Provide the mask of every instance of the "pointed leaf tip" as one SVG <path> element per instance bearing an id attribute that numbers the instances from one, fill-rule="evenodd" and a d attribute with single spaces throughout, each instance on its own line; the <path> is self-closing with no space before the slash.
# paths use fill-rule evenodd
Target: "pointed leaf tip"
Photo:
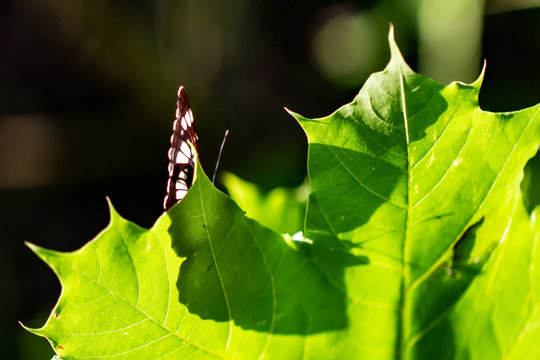
<path id="1" fill-rule="evenodd" d="M 390 61 L 388 65 L 389 67 L 393 64 L 404 71 L 412 71 L 412 70 L 405 61 L 403 56 L 395 40 L 394 29 L 393 24 L 390 25 L 388 36 L 388 40 L 391 54 Z"/>
<path id="2" fill-rule="evenodd" d="M 44 328 L 32 328 L 27 326 L 20 321 L 18 321 L 18 324 L 25 330 L 35 335 L 42 337 L 46 337 L 41 330 Z"/>
<path id="3" fill-rule="evenodd" d="M 305 118 L 301 115 L 291 110 L 286 107 L 284 107 L 284 110 L 291 116 L 303 127 L 302 124 L 303 120 L 305 120 Z M 304 129 L 305 131 L 305 128 Z"/>
<path id="4" fill-rule="evenodd" d="M 195 150 L 196 160 L 196 164 L 194 174 L 194 178 L 193 182 L 195 183 L 195 181 L 199 180 L 200 177 L 204 179 L 205 177 L 210 183 L 210 180 L 206 175 L 203 168 L 197 153 Z M 204 176 L 201 176 L 201 174 L 204 174 Z"/>
<path id="5" fill-rule="evenodd" d="M 291 110 L 286 107 L 284 107 L 284 110 L 290 115 L 294 118 L 298 120 L 299 117 L 301 117 L 299 114 Z"/>
<path id="6" fill-rule="evenodd" d="M 18 323 L 22 328 L 31 333 L 38 335 L 40 335 L 38 329 L 29 327 L 25 325 L 20 321 L 18 321 Z"/>
<path id="7" fill-rule="evenodd" d="M 44 248 L 29 242 L 25 242 L 24 244 L 33 252 L 39 257 L 47 263 L 46 258 L 47 258 L 49 254 L 57 254 L 57 252 Z"/>
<path id="8" fill-rule="evenodd" d="M 472 86 L 478 89 L 480 89 L 484 79 L 487 63 L 487 62 L 485 59 L 483 63 L 482 69 L 478 77 L 471 85 Z"/>
<path id="9" fill-rule="evenodd" d="M 393 23 L 390 23 L 389 26 L 389 30 L 388 39 L 389 43 L 391 43 L 395 42 L 394 30 L 394 26 Z"/>
<path id="10" fill-rule="evenodd" d="M 391 61 L 394 60 L 399 60 L 399 59 L 403 60 L 403 58 L 399 48 L 396 43 L 395 38 L 394 28 L 393 24 L 390 24 L 390 26 L 388 36 L 388 40 L 391 53 Z"/>
<path id="11" fill-rule="evenodd" d="M 61 252 L 56 251 L 44 248 L 29 242 L 25 242 L 24 244 L 56 273 L 57 273 L 56 267 L 58 266 L 58 259 L 61 258 L 62 254 Z"/>
<path id="12" fill-rule="evenodd" d="M 31 242 L 25 241 L 24 244 L 26 246 L 32 251 L 35 253 L 36 253 L 42 248 L 32 243 Z"/>
<path id="13" fill-rule="evenodd" d="M 110 218 L 109 225 L 112 225 L 116 220 L 121 219 L 121 217 L 119 213 L 116 210 L 111 200 L 107 195 L 106 198 L 106 199 L 109 210 Z"/>

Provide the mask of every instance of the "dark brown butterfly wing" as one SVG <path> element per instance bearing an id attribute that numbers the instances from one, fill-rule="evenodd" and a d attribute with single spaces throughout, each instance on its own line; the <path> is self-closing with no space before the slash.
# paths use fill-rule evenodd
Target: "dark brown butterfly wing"
<path id="1" fill-rule="evenodd" d="M 193 182 L 195 159 L 196 154 L 193 153 L 193 148 L 199 154 L 198 138 L 193 120 L 193 115 L 190 104 L 183 86 L 179 86 L 178 93 L 176 116 L 173 126 L 173 133 L 170 140 L 171 144 L 168 153 L 169 162 L 168 169 L 169 176 L 167 184 L 167 192 L 164 201 L 164 210 L 166 211 L 183 199 Z"/>

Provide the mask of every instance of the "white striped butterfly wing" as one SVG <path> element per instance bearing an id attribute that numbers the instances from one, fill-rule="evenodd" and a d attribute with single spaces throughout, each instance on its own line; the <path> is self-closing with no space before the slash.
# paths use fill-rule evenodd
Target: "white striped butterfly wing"
<path id="1" fill-rule="evenodd" d="M 167 190 L 164 202 L 164 210 L 166 211 L 183 199 L 193 182 L 195 162 L 195 155 L 193 149 L 199 154 L 198 138 L 193 120 L 193 115 L 190 104 L 183 86 L 179 86 L 178 95 L 176 117 L 173 126 L 173 133 L 170 138 L 171 146 L 168 152 L 169 163 L 168 168 L 168 175 Z"/>

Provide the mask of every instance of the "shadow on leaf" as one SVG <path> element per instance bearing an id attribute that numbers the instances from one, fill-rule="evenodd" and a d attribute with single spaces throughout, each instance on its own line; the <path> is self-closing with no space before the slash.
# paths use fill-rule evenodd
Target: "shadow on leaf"
<path id="1" fill-rule="evenodd" d="M 282 236 L 246 217 L 241 209 L 228 197 L 214 188 L 207 178 L 202 174 L 182 202 L 167 212 L 171 222 L 169 230 L 173 248 L 178 255 L 186 258 L 181 266 L 177 286 L 179 293 L 179 301 L 187 306 L 190 312 L 198 315 L 203 319 L 210 319 L 221 322 L 232 320 L 236 326 L 263 332 L 287 334 L 309 334 L 345 328 L 348 324 L 346 309 L 346 295 L 343 284 L 332 283 L 313 260 L 311 246 L 304 244 L 297 246 L 287 242 Z M 367 263 L 367 258 L 343 262 L 340 266 Z"/>

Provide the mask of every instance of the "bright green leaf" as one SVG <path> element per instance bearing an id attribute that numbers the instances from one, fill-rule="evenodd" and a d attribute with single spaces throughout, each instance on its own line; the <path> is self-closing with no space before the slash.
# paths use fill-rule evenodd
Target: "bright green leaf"
<path id="1" fill-rule="evenodd" d="M 189 356 L 207 358 L 257 357 L 263 353 L 276 358 L 288 353 L 293 357 L 302 356 L 306 336 L 343 328 L 347 323 L 344 292 L 330 284 L 318 267 L 312 262 L 308 244 L 295 244 L 246 217 L 232 200 L 217 190 L 200 170 L 197 179 L 184 200 L 160 218 L 150 230 L 143 229 L 121 218 L 111 206 L 111 223 L 98 237 L 75 253 L 64 254 L 32 246 L 35 252 L 50 265 L 59 277 L 63 287 L 61 298 L 44 328 L 31 331 L 48 338 L 59 355 L 66 358 L 173 359 Z"/>
<path id="2" fill-rule="evenodd" d="M 473 84 L 453 83 L 445 87 L 412 71 L 403 60 L 390 34 L 391 61 L 384 71 L 371 76 L 354 101 L 327 117 L 313 120 L 294 115 L 304 127 L 309 140 L 308 171 L 312 187 L 305 232 L 313 241 L 315 259 L 328 274 L 332 274 L 336 261 L 327 261 L 328 249 L 335 249 L 369 259 L 369 265 L 346 268 L 345 274 L 335 273 L 333 277 L 336 281 L 344 276 L 350 305 L 348 311 L 359 321 L 352 321 L 349 331 L 356 334 L 356 341 L 367 347 L 357 352 L 369 358 L 387 351 L 391 358 L 434 359 L 448 358 L 485 359 L 510 358 L 523 348 L 538 352 L 529 345 L 540 340 L 540 301 L 538 297 L 538 256 L 535 251 L 539 228 L 524 212 L 519 185 L 525 164 L 537 151 L 540 140 L 540 106 L 511 113 L 493 113 L 482 111 L 478 105 L 478 95 L 483 75 Z M 507 265 L 506 272 L 500 272 L 504 260 L 518 262 L 521 266 Z M 366 317 L 377 330 L 366 331 Z M 506 301 L 497 293 L 505 291 L 510 298 Z"/>
<path id="3" fill-rule="evenodd" d="M 265 202 L 245 184 L 238 185 L 251 199 L 243 202 L 247 215 L 234 201 L 214 188 L 199 167 L 197 179 L 183 201 L 158 219 L 152 229 L 143 229 L 121 218 L 111 206 L 111 223 L 97 238 L 75 253 L 60 253 L 31 246 L 53 269 L 62 283 L 62 295 L 45 326 L 32 332 L 47 337 L 60 357 L 74 359 L 181 359 L 186 358 L 289 359 L 540 359 L 540 295 L 539 206 L 530 216 L 523 205 L 520 185 L 525 164 L 536 152 L 540 143 L 540 105 L 511 113 L 487 113 L 477 106 L 482 76 L 473 84 L 453 83 L 445 87 L 412 71 L 403 60 L 390 32 L 391 61 L 385 70 L 370 77 L 356 98 L 330 116 L 313 120 L 294 114 L 305 130 L 309 140 L 308 169 L 311 187 L 304 227 L 305 242 L 298 242 L 274 232 L 248 216 L 280 230 L 280 225 L 265 221 Z"/>
<path id="4" fill-rule="evenodd" d="M 291 235 L 303 230 L 305 210 L 305 206 L 307 199 L 308 186 L 303 185 L 297 189 L 279 188 L 275 188 L 265 194 L 254 184 L 248 182 L 230 173 L 225 173 L 222 180 L 228 192 L 232 198 L 241 208 L 245 210 L 247 216 L 258 221 L 263 225 L 279 233 L 286 233 Z"/>

